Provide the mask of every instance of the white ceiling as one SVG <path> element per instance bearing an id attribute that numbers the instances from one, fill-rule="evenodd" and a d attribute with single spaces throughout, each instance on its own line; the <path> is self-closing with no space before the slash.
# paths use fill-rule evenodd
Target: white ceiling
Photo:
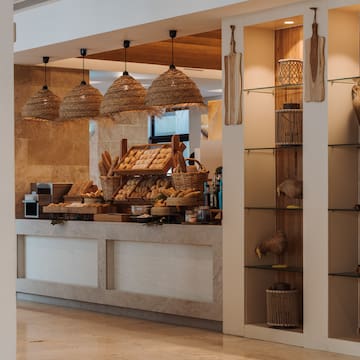
<path id="1" fill-rule="evenodd" d="M 73 57 L 78 56 L 79 48 L 86 47 L 89 54 L 118 48 L 121 41 L 118 39 L 131 38 L 134 45 L 167 39 L 168 29 L 173 28 L 182 29 L 181 36 L 214 30 L 221 27 L 221 19 L 225 17 L 286 4 L 295 2 L 292 0 L 275 0 L 271 1 L 261 0 L 248 0 L 247 2 L 229 6 L 222 8 L 203 12 L 199 14 L 192 14 L 182 17 L 174 18 L 103 34 L 50 45 L 24 51 L 15 52 L 15 63 L 20 64 L 38 64 L 44 55 L 50 56 L 50 66 L 81 68 L 81 62 Z M 123 70 L 123 64 L 119 62 L 100 61 L 88 59 L 85 67 L 90 70 L 92 79 L 99 88 L 103 92 Z M 185 69 L 180 69 L 193 79 L 199 87 L 204 97 L 220 96 L 217 92 L 211 92 L 222 88 L 221 77 L 221 71 L 197 71 Z M 167 69 L 166 67 L 159 67 L 151 65 L 129 64 L 128 69 L 131 75 L 138 77 L 145 86 L 149 85 L 153 78 Z M 14 6 L 20 8 L 19 12 L 27 10 L 23 7 L 42 6 L 44 2 L 54 2 L 62 0 L 14 0 Z"/>

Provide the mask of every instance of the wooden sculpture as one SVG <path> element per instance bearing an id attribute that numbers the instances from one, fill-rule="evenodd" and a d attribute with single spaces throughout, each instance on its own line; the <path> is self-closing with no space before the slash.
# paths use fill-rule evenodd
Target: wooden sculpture
<path id="1" fill-rule="evenodd" d="M 260 259 L 269 252 L 274 254 L 277 255 L 281 255 L 286 251 L 288 243 L 288 241 L 284 233 L 280 230 L 277 230 L 273 235 L 273 236 L 261 242 L 255 249 L 255 251 L 259 259 Z"/>
<path id="2" fill-rule="evenodd" d="M 279 197 L 282 194 L 290 198 L 295 199 L 301 199 L 303 194 L 302 187 L 303 189 L 303 185 L 302 181 L 296 179 L 288 178 L 289 179 L 285 179 L 282 183 L 281 182 L 277 188 L 277 193 Z"/>

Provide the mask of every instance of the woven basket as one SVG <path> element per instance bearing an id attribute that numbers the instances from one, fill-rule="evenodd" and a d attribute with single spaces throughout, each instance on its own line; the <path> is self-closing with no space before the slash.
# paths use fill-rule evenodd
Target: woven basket
<path id="1" fill-rule="evenodd" d="M 172 176 L 173 184 L 176 190 L 194 189 L 203 192 L 204 188 L 204 184 L 208 179 L 208 175 L 209 173 L 201 163 L 195 159 L 191 159 L 187 158 L 186 161 L 193 161 L 197 164 L 199 168 L 197 172 L 188 172 L 184 173 L 184 172 L 173 173 Z"/>
<path id="2" fill-rule="evenodd" d="M 85 83 L 81 83 L 69 92 L 64 98 L 60 106 L 60 118 L 63 120 L 83 118 L 94 118 L 99 117 L 100 107 L 103 97 L 99 90 L 90 85 Z"/>
<path id="3" fill-rule="evenodd" d="M 103 197 L 105 201 L 108 201 L 113 199 L 114 194 L 118 189 L 120 185 L 121 180 L 121 176 L 114 176 L 108 177 L 104 176 L 100 176 L 101 185 L 103 193 Z"/>
<path id="4" fill-rule="evenodd" d="M 267 325 L 273 327 L 298 327 L 300 323 L 299 291 L 297 289 L 287 290 L 277 290 L 267 289 L 266 292 L 267 318 Z"/>

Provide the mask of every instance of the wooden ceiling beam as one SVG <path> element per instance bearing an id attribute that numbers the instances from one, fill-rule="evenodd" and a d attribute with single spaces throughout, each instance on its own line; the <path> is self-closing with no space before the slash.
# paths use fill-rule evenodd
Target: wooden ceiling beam
<path id="1" fill-rule="evenodd" d="M 217 31 L 176 38 L 174 41 L 174 53 L 175 65 L 180 67 L 197 68 L 212 69 L 221 70 L 221 30 L 215 30 Z M 171 40 L 164 41 L 131 47 L 127 50 L 127 58 L 128 62 L 144 63 L 162 65 L 169 65 L 171 61 Z M 124 61 L 124 48 L 114 50 L 91 55 L 87 57 L 89 58 L 102 60 L 119 61 Z"/>

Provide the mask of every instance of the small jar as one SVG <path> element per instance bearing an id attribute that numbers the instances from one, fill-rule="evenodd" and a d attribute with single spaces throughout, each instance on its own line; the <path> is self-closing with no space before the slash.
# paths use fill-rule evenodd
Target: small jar
<path id="1" fill-rule="evenodd" d="M 209 206 L 201 206 L 198 208 L 197 215 L 197 220 L 200 222 L 209 222 L 210 220 L 210 210 Z"/>
<path id="2" fill-rule="evenodd" d="M 185 213 L 185 222 L 190 223 L 196 223 L 197 219 L 197 213 L 192 210 L 186 210 Z"/>

